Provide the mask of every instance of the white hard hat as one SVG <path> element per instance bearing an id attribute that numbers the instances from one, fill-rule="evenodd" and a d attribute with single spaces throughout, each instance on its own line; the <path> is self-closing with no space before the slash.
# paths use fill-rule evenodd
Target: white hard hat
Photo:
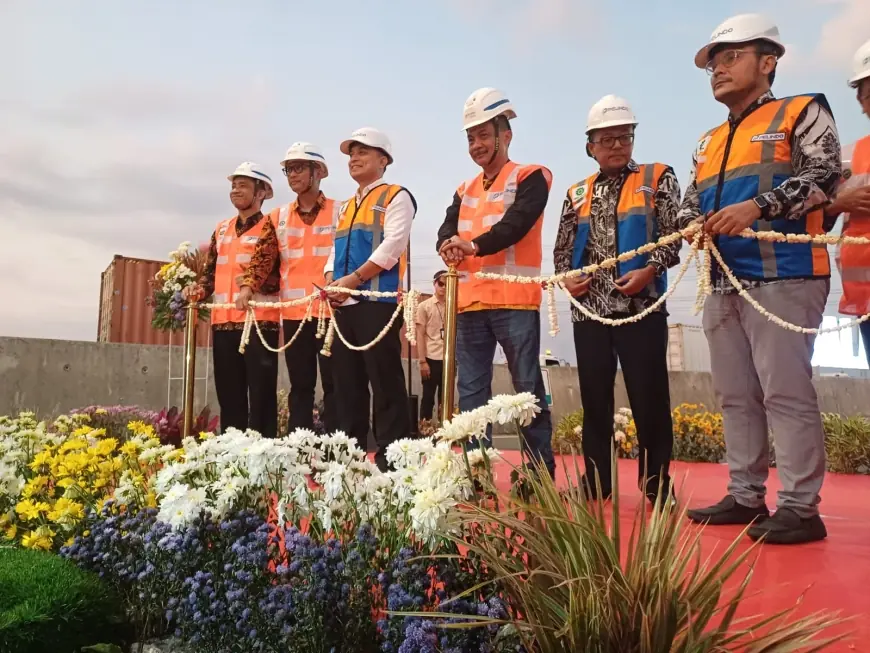
<path id="1" fill-rule="evenodd" d="M 310 161 L 319 165 L 322 169 L 324 178 L 328 176 L 328 168 L 321 148 L 313 144 L 305 142 L 297 142 L 292 144 L 286 153 L 284 158 L 281 162 L 282 166 L 290 161 Z"/>
<path id="2" fill-rule="evenodd" d="M 388 157 L 389 163 L 393 163 L 390 140 L 384 133 L 377 129 L 372 127 L 363 127 L 353 132 L 349 138 L 341 143 L 340 148 L 342 153 L 349 155 L 351 146 L 355 143 L 357 143 L 382 150 Z"/>
<path id="3" fill-rule="evenodd" d="M 510 100 L 499 90 L 488 86 L 477 90 L 467 99 L 464 106 L 463 121 L 463 131 L 482 124 L 500 115 L 504 115 L 509 120 L 516 118 L 516 113 Z"/>
<path id="4" fill-rule="evenodd" d="M 866 41 L 857 51 L 854 57 L 853 66 L 853 71 L 854 75 L 849 81 L 850 87 L 857 88 L 860 82 L 865 79 L 870 78 L 870 41 Z"/>
<path id="5" fill-rule="evenodd" d="M 273 198 L 272 179 L 263 172 L 261 167 L 255 163 L 246 161 L 240 164 L 232 174 L 226 178 L 231 182 L 235 177 L 240 176 L 248 177 L 263 182 L 266 187 L 266 200 Z"/>
<path id="6" fill-rule="evenodd" d="M 593 105 L 588 114 L 586 133 L 588 134 L 593 130 L 622 125 L 638 125 L 637 121 L 630 105 L 626 99 L 615 95 L 606 95 Z"/>
<path id="7" fill-rule="evenodd" d="M 728 19 L 718 26 L 711 35 L 709 43 L 700 49 L 695 56 L 695 63 L 698 68 L 705 69 L 710 57 L 710 51 L 717 46 L 723 44 L 738 44 L 758 40 L 765 40 L 778 48 L 778 57 L 782 57 L 785 52 L 785 48 L 780 38 L 779 29 L 773 21 L 764 15 L 756 14 L 742 14 Z"/>

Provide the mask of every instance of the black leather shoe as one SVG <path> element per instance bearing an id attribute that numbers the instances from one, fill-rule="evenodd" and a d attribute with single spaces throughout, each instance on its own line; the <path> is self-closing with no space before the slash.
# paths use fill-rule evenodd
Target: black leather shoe
<path id="1" fill-rule="evenodd" d="M 808 518 L 802 518 L 790 508 L 779 508 L 773 516 L 761 523 L 753 525 L 748 531 L 749 537 L 754 540 L 763 539 L 764 543 L 777 544 L 799 544 L 820 541 L 827 537 L 826 527 L 818 514 Z"/>
<path id="2" fill-rule="evenodd" d="M 733 496 L 729 495 L 717 504 L 704 508 L 688 510 L 687 515 L 689 519 L 697 523 L 713 525 L 747 525 L 760 522 L 769 518 L 770 514 L 766 506 L 756 508 L 748 507 L 738 503 Z"/>

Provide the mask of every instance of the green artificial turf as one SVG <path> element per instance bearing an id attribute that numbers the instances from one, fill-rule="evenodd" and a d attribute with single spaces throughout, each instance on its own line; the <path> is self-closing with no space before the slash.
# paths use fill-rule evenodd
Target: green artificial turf
<path id="1" fill-rule="evenodd" d="M 0 650 L 4 653 L 79 653 L 83 647 L 100 643 L 125 644 L 129 639 L 129 629 L 121 613 L 120 602 L 100 579 L 54 554 L 7 547 L 0 549 Z"/>

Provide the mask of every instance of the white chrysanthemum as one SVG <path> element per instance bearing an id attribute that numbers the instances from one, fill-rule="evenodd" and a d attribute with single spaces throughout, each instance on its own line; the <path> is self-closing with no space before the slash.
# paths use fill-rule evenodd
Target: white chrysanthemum
<path id="1" fill-rule="evenodd" d="M 396 468 L 415 468 L 420 467 L 424 460 L 434 450 L 434 445 L 431 439 L 426 438 L 416 439 L 404 438 L 392 443 L 387 447 L 386 454 L 387 461 Z"/>
<path id="2" fill-rule="evenodd" d="M 492 412 L 491 421 L 496 423 L 503 424 L 518 422 L 522 427 L 530 424 L 537 414 L 541 412 L 537 399 L 532 393 L 524 392 L 513 395 L 498 395 L 492 398 L 488 404 Z"/>
<path id="3" fill-rule="evenodd" d="M 409 513 L 411 520 L 411 530 L 425 540 L 430 542 L 452 530 L 452 525 L 447 516 L 456 508 L 457 502 L 447 486 L 425 488 L 414 497 L 414 501 Z"/>
<path id="4" fill-rule="evenodd" d="M 334 501 L 342 495 L 345 487 L 345 477 L 347 474 L 347 467 L 336 461 L 327 464 L 326 470 L 316 475 L 316 480 L 323 488 L 326 501 Z"/>
<path id="5" fill-rule="evenodd" d="M 164 497 L 157 516 L 158 520 L 167 523 L 176 528 L 187 526 L 207 508 L 206 501 L 206 488 L 190 488 L 182 484 L 177 484 L 170 488 Z"/>

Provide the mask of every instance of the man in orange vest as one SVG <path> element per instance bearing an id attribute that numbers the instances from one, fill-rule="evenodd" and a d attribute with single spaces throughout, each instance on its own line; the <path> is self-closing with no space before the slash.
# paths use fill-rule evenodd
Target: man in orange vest
<path id="1" fill-rule="evenodd" d="M 539 276 L 541 270 L 543 213 L 548 200 L 552 179 L 551 172 L 543 166 L 518 164 L 510 160 L 508 150 L 513 137 L 510 121 L 517 116 L 510 101 L 499 89 L 483 88 L 471 95 L 465 103 L 463 120 L 470 157 L 483 171 L 458 187 L 438 234 L 437 249 L 446 264 L 460 264 L 460 280 L 458 298 L 457 349 L 459 405 L 461 411 L 472 410 L 485 404 L 492 396 L 493 361 L 497 344 L 502 345 L 516 391 L 533 393 L 537 397 L 540 411 L 523 431 L 523 452 L 535 461 L 541 463 L 555 476 L 555 463 L 551 447 L 552 425 L 540 363 L 540 306 L 542 291 L 539 285 L 477 278 L 474 273 L 483 272 L 510 275 Z M 488 429 L 485 445 L 489 445 L 492 431 Z"/>
<path id="2" fill-rule="evenodd" d="M 870 238 L 870 134 L 854 144 L 851 155 L 844 153 L 844 159 L 850 159 L 850 174 L 826 212 L 833 217 L 845 212 L 842 234 L 849 236 Z M 870 312 L 870 245 L 854 244 L 842 244 L 837 260 L 841 273 L 843 292 L 839 306 L 840 313 L 860 317 Z M 857 99 L 865 114 L 870 118 L 870 40 L 855 53 L 853 75 L 848 84 L 857 90 Z M 867 359 L 870 364 L 870 320 L 859 325 Z"/>
<path id="3" fill-rule="evenodd" d="M 335 307 L 336 325 L 350 344 L 363 350 L 350 350 L 337 335 L 333 343 L 333 373 L 341 428 L 364 449 L 369 431 L 369 384 L 372 390 L 375 424 L 374 434 L 377 445 L 375 460 L 381 471 L 387 471 L 386 448 L 393 442 L 411 435 L 411 422 L 399 330 L 403 327 L 401 315 L 388 327 L 397 309 L 397 297 L 355 297 L 336 288 L 396 293 L 403 289 L 411 227 L 417 208 L 416 201 L 406 188 L 383 180 L 386 169 L 393 161 L 391 143 L 384 133 L 372 127 L 365 127 L 355 131 L 339 148 L 349 157 L 349 173 L 358 185 L 357 193 L 340 207 L 332 253 L 325 267 L 327 282 L 334 288 L 329 299 Z"/>
<path id="4" fill-rule="evenodd" d="M 825 471 L 824 433 L 811 371 L 814 337 L 782 328 L 755 309 L 740 293 L 745 293 L 771 313 L 804 328 L 819 327 L 830 288 L 830 260 L 824 245 L 762 241 L 739 236 L 745 228 L 819 236 L 829 227 L 822 204 L 834 191 L 841 173 L 840 145 L 836 126 L 824 95 L 810 94 L 778 99 L 770 92 L 778 60 L 785 52 L 777 26 L 764 16 L 749 14 L 733 17 L 718 27 L 694 60 L 699 68 L 709 71 L 714 98 L 729 108 L 729 119 L 700 138 L 693 157 L 694 168 L 680 214 L 681 226 L 703 218 L 708 237 L 712 237 L 736 283 L 715 263 L 712 270 L 713 291 L 704 304 L 703 322 L 710 349 L 713 382 L 723 413 L 727 460 L 730 474 L 727 496 L 716 505 L 689 511 L 691 520 L 713 524 L 751 524 L 748 536 L 774 544 L 794 544 L 820 540 L 828 536 L 818 508 Z M 769 438 L 772 433 L 776 448 L 777 469 L 782 485 L 775 514 L 771 517 L 766 503 L 766 483 L 769 472 Z"/>
<path id="5" fill-rule="evenodd" d="M 272 181 L 256 163 L 244 162 L 227 178 L 231 183 L 230 199 L 238 214 L 218 224 L 212 236 L 202 287 L 191 290 L 190 297 L 199 299 L 213 295 L 212 302 L 219 304 L 235 304 L 233 309 L 214 309 L 211 313 L 215 386 L 220 410 L 221 428 L 253 429 L 265 437 L 275 437 L 277 433 L 277 357 L 263 346 L 254 330 L 243 355 L 239 351 L 243 329 L 250 301 L 277 302 L 280 281 L 278 243 L 273 223 L 261 212 L 262 202 L 273 197 Z M 277 349 L 279 337 L 280 309 L 254 308 L 254 314 L 268 344 Z"/>
<path id="6" fill-rule="evenodd" d="M 340 204 L 326 197 L 320 189 L 321 180 L 328 176 L 328 170 L 322 150 L 311 143 L 297 142 L 289 148 L 281 165 L 290 187 L 296 195 L 295 201 L 272 212 L 270 216 L 276 229 L 280 253 L 281 301 L 286 302 L 307 297 L 326 284 L 323 271 L 332 249 L 334 230 Z M 330 359 L 319 354 L 323 341 L 317 338 L 317 319 L 321 302 L 317 298 L 310 307 L 306 304 L 284 307 L 282 313 L 285 344 L 295 337 L 295 341 L 284 351 L 290 382 L 289 407 L 289 429 L 314 428 L 313 411 L 319 361 L 324 410 L 322 418 L 325 429 L 329 434 L 338 430 Z"/>
<path id="7" fill-rule="evenodd" d="M 572 311 L 574 337 L 583 411 L 583 450 L 586 473 L 584 488 L 588 496 L 596 498 L 599 485 L 604 498 L 612 493 L 611 465 L 614 437 L 614 384 L 618 360 L 621 366 L 639 441 L 638 480 L 647 497 L 654 503 L 660 492 L 664 501 L 671 493 L 669 469 L 673 445 L 673 436 L 667 363 L 668 333 L 667 312 L 663 303 L 656 310 L 637 322 L 612 327 L 592 319 L 575 307 Z M 553 253 L 557 274 L 605 261 L 654 241 L 674 231 L 680 204 L 680 187 L 672 167 L 660 163 L 638 164 L 632 158 L 637 120 L 627 100 L 608 94 L 591 107 L 587 122 L 587 151 L 601 169 L 568 189 Z M 586 311 L 610 319 L 629 318 L 653 307 L 667 290 L 666 270 L 679 261 L 679 242 L 629 260 L 585 278 L 568 278 L 564 285 Z"/>

